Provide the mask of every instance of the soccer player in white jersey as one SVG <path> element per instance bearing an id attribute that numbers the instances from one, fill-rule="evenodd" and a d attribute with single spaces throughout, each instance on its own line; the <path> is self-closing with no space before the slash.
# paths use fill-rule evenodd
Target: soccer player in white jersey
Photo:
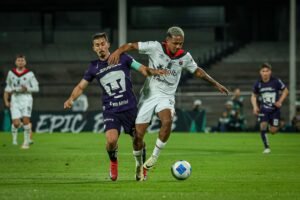
<path id="1" fill-rule="evenodd" d="M 39 92 L 39 85 L 37 80 L 33 72 L 26 68 L 26 59 L 24 55 L 19 54 L 16 57 L 15 63 L 16 67 L 9 71 L 6 80 L 6 85 L 4 94 L 4 98 L 5 106 L 9 107 L 11 112 L 12 121 L 13 121 L 11 130 L 12 132 L 13 144 L 17 146 L 17 139 L 18 129 L 23 123 L 24 133 L 24 141 L 21 147 L 23 149 L 29 149 L 31 127 L 30 123 L 30 119 L 32 110 L 33 103 L 32 92 Z"/>
<path id="2" fill-rule="evenodd" d="M 172 27 L 168 29 L 165 42 L 160 43 L 156 41 L 129 43 L 124 45 L 119 48 L 110 56 L 109 61 L 111 63 L 117 63 L 121 54 L 131 50 L 138 50 L 139 53 L 148 55 L 149 59 L 149 67 L 156 69 L 168 69 L 168 75 L 163 77 L 161 76 L 156 76 L 148 77 L 141 91 L 141 95 L 139 103 L 139 109 L 136 121 L 136 136 L 133 143 L 134 152 L 133 153 L 137 162 L 145 168 L 150 170 L 155 164 L 160 152 L 165 146 L 171 132 L 172 119 L 175 111 L 175 95 L 183 68 L 194 74 L 195 77 L 203 79 L 208 82 L 221 92 L 227 94 L 229 93 L 228 89 L 213 79 L 202 69 L 196 64 L 189 52 L 186 52 L 182 49 L 184 41 L 184 31 L 179 27 Z M 154 150 L 151 157 L 143 164 L 141 159 L 142 151 L 143 139 L 152 117 L 153 113 L 157 114 L 161 122 L 161 126 Z"/>

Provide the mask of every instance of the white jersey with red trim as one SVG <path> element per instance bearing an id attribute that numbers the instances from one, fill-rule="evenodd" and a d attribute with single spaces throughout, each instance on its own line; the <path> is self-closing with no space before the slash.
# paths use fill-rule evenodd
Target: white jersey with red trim
<path id="1" fill-rule="evenodd" d="M 21 73 L 16 70 L 16 68 L 12 69 L 8 73 L 6 80 L 6 84 L 5 91 L 11 93 L 11 102 L 12 104 L 16 103 L 20 103 L 21 105 L 23 101 L 31 100 L 32 102 L 32 95 L 31 93 L 40 91 L 39 90 L 39 85 L 37 80 L 35 77 L 33 72 L 25 68 Z M 27 91 L 26 92 L 22 92 L 22 86 L 26 87 Z"/>
<path id="2" fill-rule="evenodd" d="M 149 41 L 147 42 L 138 42 L 139 53 L 143 54 L 147 54 L 149 58 L 149 64 L 148 64 L 150 68 L 159 69 L 165 69 L 169 71 L 168 75 L 162 76 L 151 76 L 147 77 L 141 92 L 145 96 L 151 95 L 168 96 L 174 96 L 176 92 L 180 79 L 183 68 L 187 70 L 191 73 L 194 73 L 197 68 L 197 64 L 193 59 L 189 52 L 184 52 L 182 49 L 180 54 L 173 57 L 170 57 L 166 52 L 166 50 L 163 44 L 156 41 Z"/>

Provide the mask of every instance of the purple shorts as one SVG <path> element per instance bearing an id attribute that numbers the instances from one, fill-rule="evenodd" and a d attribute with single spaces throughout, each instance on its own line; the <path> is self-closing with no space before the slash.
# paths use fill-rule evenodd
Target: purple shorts
<path id="1" fill-rule="evenodd" d="M 124 128 L 124 132 L 132 136 L 134 135 L 135 125 L 135 120 L 137 116 L 137 108 L 135 108 L 121 112 L 116 113 L 114 112 L 110 112 L 104 111 L 103 113 L 105 129 L 104 131 L 106 132 L 108 130 L 113 129 L 117 129 L 119 134 L 120 134 L 121 128 L 122 126 Z"/>
<path id="2" fill-rule="evenodd" d="M 271 126 L 278 127 L 279 127 L 280 123 L 280 111 L 281 110 L 277 109 L 272 112 L 263 112 L 259 114 L 258 119 L 260 123 L 263 122 L 268 122 Z"/>

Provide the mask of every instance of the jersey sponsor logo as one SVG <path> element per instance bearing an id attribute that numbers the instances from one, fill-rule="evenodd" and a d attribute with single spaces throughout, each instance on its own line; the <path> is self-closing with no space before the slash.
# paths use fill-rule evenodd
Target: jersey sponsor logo
<path id="1" fill-rule="evenodd" d="M 125 105 L 129 103 L 128 99 L 125 100 L 124 100 L 117 102 L 110 102 L 110 106 L 115 107 L 117 107 Z"/>
<path id="2" fill-rule="evenodd" d="M 175 85 L 174 84 L 167 81 L 168 80 L 162 79 L 162 78 L 158 76 L 154 76 L 154 79 L 160 82 L 162 82 L 168 85 L 169 86 Z"/>
<path id="3" fill-rule="evenodd" d="M 102 121 L 107 122 L 109 121 L 113 122 L 115 120 L 112 118 L 104 118 L 104 120 Z"/>
<path id="4" fill-rule="evenodd" d="M 170 64 L 169 62 L 166 68 L 164 68 L 162 64 L 160 64 L 155 68 L 160 69 L 166 69 L 167 71 L 167 73 L 168 75 L 177 76 L 177 74 L 176 70 L 173 70 L 171 69 L 173 64 L 174 64 L 174 62 L 170 62 Z"/>
<path id="5" fill-rule="evenodd" d="M 117 67 L 121 65 L 121 63 L 120 63 L 116 65 L 110 65 L 104 68 L 100 69 L 100 71 L 95 74 L 98 75 L 111 69 Z"/>
<path id="6" fill-rule="evenodd" d="M 264 87 L 266 88 L 262 88 L 261 87 L 260 92 L 273 91 L 275 90 L 271 87 Z"/>

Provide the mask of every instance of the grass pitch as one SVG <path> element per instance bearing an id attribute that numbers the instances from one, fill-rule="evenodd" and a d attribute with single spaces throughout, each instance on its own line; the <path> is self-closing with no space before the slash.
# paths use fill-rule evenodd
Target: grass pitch
<path id="1" fill-rule="evenodd" d="M 300 134 L 280 134 L 273 136 L 269 136 L 272 152 L 268 155 L 262 155 L 262 143 L 258 134 L 200 134 L 172 133 L 167 145 L 159 158 L 156 168 L 149 172 L 148 180 L 144 182 L 135 182 L 134 177 L 134 167 L 135 163 L 132 155 L 131 140 L 127 135 L 121 135 L 119 142 L 119 179 L 113 183 L 108 177 L 109 160 L 105 150 L 105 138 L 103 134 L 43 134 L 34 136 L 35 144 L 28 150 L 22 150 L 18 147 L 11 144 L 11 136 L 7 133 L 0 133 L 0 199 L 26 199 L 30 200 L 39 199 L 116 199 L 120 200 L 131 199 L 145 199 L 149 200 L 168 199 L 194 199 L 251 200 L 300 199 Z M 192 174 L 190 178 L 184 181 L 175 180 L 171 175 L 170 168 L 175 161 L 181 159 L 189 161 L 192 166 Z M 153 134 L 146 134 L 146 140 L 148 147 L 148 158 L 152 151 L 157 135 Z M 19 133 L 19 144 L 24 137 Z"/>

